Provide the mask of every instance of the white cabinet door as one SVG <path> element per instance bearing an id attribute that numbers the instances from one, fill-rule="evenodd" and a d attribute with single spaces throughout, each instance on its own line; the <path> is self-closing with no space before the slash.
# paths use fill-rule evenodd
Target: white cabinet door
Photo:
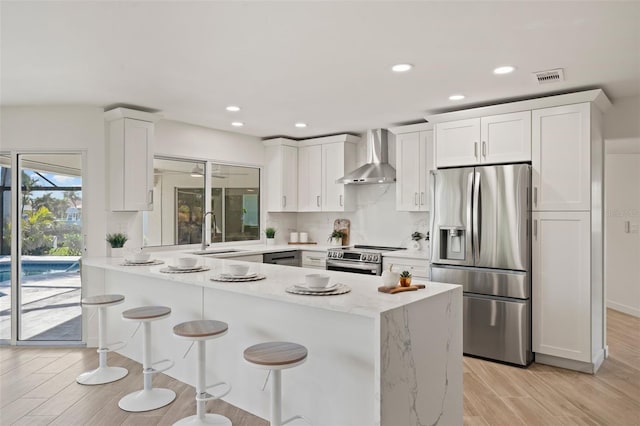
<path id="1" fill-rule="evenodd" d="M 432 203 L 432 184 L 431 171 L 435 169 L 434 146 L 434 139 L 433 130 L 429 130 L 420 132 L 420 145 L 421 149 L 420 154 L 421 163 L 420 168 L 420 181 L 419 185 L 420 189 L 419 200 L 421 211 L 430 211 Z"/>
<path id="2" fill-rule="evenodd" d="M 293 212 L 297 211 L 298 163 L 297 156 L 297 148 L 285 145 L 265 146 L 265 166 L 267 201 L 267 210 L 273 212 Z"/>
<path id="3" fill-rule="evenodd" d="M 128 118 L 123 118 L 109 122 L 109 139 L 110 205 L 112 211 L 144 211 L 153 209 L 153 157 L 154 123 Z"/>
<path id="4" fill-rule="evenodd" d="M 322 146 L 318 145 L 312 145 L 298 148 L 298 211 L 302 212 L 321 211 L 322 207 L 321 195 L 322 191 Z"/>
<path id="5" fill-rule="evenodd" d="M 390 267 L 393 272 L 401 273 L 404 271 L 409 271 L 414 278 L 419 279 L 429 279 L 430 275 L 430 267 L 429 261 L 417 259 L 409 259 L 401 257 L 393 257 L 383 256 L 383 270 L 389 270 Z"/>
<path id="6" fill-rule="evenodd" d="M 420 211 L 420 176 L 424 161 L 422 160 L 421 147 L 420 132 L 401 134 L 396 137 L 396 210 L 401 211 Z"/>
<path id="7" fill-rule="evenodd" d="M 533 211 L 581 210 L 589 210 L 591 182 L 590 167 L 590 103 L 584 103 L 536 110 L 532 111 L 532 183 Z"/>
<path id="8" fill-rule="evenodd" d="M 323 186 L 322 193 L 322 211 L 346 211 L 345 189 L 345 185 L 336 183 L 336 180 L 344 176 L 346 171 L 347 172 L 352 170 L 346 170 L 345 166 L 348 154 L 346 150 L 354 145 L 348 144 L 341 142 L 322 145 L 322 182 Z"/>
<path id="9" fill-rule="evenodd" d="M 430 172 L 434 167 L 433 130 L 400 134 L 396 138 L 396 211 L 429 211 L 431 203 L 431 181 Z"/>
<path id="10" fill-rule="evenodd" d="M 590 227 L 590 212 L 533 212 L 532 292 L 533 320 L 532 328 L 534 352 L 591 363 L 590 339 L 591 333 L 591 320 Z"/>
<path id="11" fill-rule="evenodd" d="M 531 111 L 520 112 L 483 117 L 481 118 L 481 163 L 493 164 L 531 161 Z"/>
<path id="12" fill-rule="evenodd" d="M 302 257 L 301 266 L 307 268 L 321 269 L 326 270 L 326 252 L 303 251 L 301 257 Z"/>
<path id="13" fill-rule="evenodd" d="M 443 167 L 473 165 L 479 162 L 480 156 L 479 149 L 480 127 L 480 118 L 461 120 L 436 124 L 436 167 Z"/>

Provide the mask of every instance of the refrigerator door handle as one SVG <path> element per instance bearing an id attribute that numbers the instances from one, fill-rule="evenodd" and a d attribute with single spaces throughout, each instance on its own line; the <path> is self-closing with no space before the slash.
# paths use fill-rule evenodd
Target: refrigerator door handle
<path id="1" fill-rule="evenodd" d="M 479 221 L 480 199 L 480 194 L 481 176 L 479 172 L 474 172 L 475 176 L 473 188 L 473 221 L 472 225 L 473 229 L 473 249 L 475 263 L 479 261 L 480 255 L 480 225 Z"/>
<path id="2" fill-rule="evenodd" d="M 475 244 L 474 237 L 472 232 L 473 228 L 472 222 L 473 216 L 473 194 L 474 178 L 475 172 L 471 171 L 468 175 L 467 194 L 467 221 L 466 219 L 467 226 L 466 233 L 471 238 L 467 238 L 467 243 L 471 242 L 470 243 L 465 251 L 472 257 L 474 252 L 473 249 L 473 245 Z"/>

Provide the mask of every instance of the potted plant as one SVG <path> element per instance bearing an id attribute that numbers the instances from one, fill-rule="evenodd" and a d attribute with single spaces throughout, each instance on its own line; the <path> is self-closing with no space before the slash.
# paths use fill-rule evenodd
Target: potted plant
<path id="1" fill-rule="evenodd" d="M 400 285 L 403 287 L 407 287 L 411 285 L 411 274 L 410 272 L 405 270 L 400 275 Z"/>
<path id="2" fill-rule="evenodd" d="M 340 230 L 335 229 L 337 230 L 333 230 L 328 239 L 328 240 L 331 244 L 332 245 L 337 246 L 341 246 L 342 244 L 342 238 L 344 237 L 344 233 Z"/>
<path id="3" fill-rule="evenodd" d="M 123 249 L 124 245 L 129 238 L 123 233 L 113 233 L 108 235 L 107 233 L 106 240 L 109 244 L 108 251 L 109 251 L 108 255 L 111 257 L 123 257 Z"/>
<path id="4" fill-rule="evenodd" d="M 275 243 L 275 239 L 276 229 L 272 227 L 267 227 L 264 232 L 265 232 L 266 238 L 266 244 L 269 245 L 274 245 Z"/>
<path id="5" fill-rule="evenodd" d="M 411 238 L 412 240 L 411 249 L 416 251 L 421 250 L 422 247 L 420 241 L 424 238 L 423 234 L 417 231 L 412 233 Z"/>

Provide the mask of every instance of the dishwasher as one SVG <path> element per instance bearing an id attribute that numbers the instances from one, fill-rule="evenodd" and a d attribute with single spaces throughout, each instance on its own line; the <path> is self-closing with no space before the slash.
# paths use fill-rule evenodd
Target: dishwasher
<path id="1" fill-rule="evenodd" d="M 301 256 L 299 250 L 294 250 L 292 251 L 288 251 L 271 253 L 267 253 L 263 254 L 263 263 L 283 265 L 301 267 Z"/>

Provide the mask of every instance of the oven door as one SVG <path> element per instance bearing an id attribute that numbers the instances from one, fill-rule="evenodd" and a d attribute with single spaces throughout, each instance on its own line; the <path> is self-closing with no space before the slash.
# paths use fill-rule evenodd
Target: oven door
<path id="1" fill-rule="evenodd" d="M 381 275 L 382 264 L 377 264 L 361 262 L 352 262 L 329 259 L 327 259 L 326 264 L 326 270 L 338 271 L 362 274 L 373 275 Z"/>

